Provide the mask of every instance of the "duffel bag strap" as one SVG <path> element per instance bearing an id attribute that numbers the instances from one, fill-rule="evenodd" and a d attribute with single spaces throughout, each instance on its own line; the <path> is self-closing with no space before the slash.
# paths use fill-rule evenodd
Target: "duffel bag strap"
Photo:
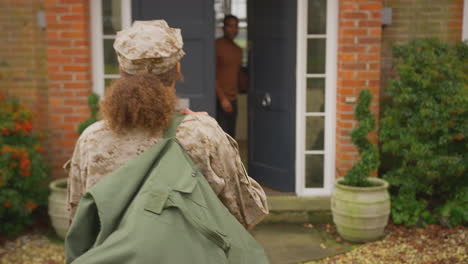
<path id="1" fill-rule="evenodd" d="M 170 126 L 167 128 L 164 134 L 164 138 L 174 138 L 176 134 L 177 128 L 182 121 L 185 117 L 186 116 L 180 113 L 176 112 L 173 115 Z"/>

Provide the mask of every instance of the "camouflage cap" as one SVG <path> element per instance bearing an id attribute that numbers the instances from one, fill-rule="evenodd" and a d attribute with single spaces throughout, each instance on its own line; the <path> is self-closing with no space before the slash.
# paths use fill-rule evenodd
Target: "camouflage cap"
<path id="1" fill-rule="evenodd" d="M 182 48 L 183 42 L 180 29 L 170 28 L 165 20 L 153 20 L 151 21 L 135 21 L 131 27 L 118 32 L 113 46 L 117 54 L 119 63 L 122 70 L 130 74 L 142 73 L 143 72 L 163 73 L 171 69 L 185 54 Z"/>

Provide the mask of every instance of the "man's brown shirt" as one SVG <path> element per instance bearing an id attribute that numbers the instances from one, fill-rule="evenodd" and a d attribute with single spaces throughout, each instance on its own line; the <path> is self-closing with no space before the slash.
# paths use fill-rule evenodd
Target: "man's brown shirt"
<path id="1" fill-rule="evenodd" d="M 216 94 L 220 100 L 225 98 L 231 101 L 235 100 L 237 97 L 238 91 L 240 70 L 242 58 L 242 51 L 240 47 L 236 45 L 233 41 L 223 37 L 216 40 Z"/>

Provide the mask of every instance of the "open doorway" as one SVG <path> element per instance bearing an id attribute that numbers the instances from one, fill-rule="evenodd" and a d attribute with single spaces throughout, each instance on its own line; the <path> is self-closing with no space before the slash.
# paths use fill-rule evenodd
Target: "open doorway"
<path id="1" fill-rule="evenodd" d="M 294 77 L 295 59 L 295 24 L 290 22 L 296 21 L 295 4 L 285 4 L 280 0 L 271 1 L 267 0 L 215 0 L 215 35 L 217 39 L 224 36 L 223 28 L 225 15 L 235 15 L 238 19 L 238 34 L 234 41 L 242 50 L 242 69 L 248 78 L 248 90 L 244 92 L 240 91 L 237 96 L 238 110 L 237 123 L 235 137 L 238 143 L 241 157 L 248 170 L 249 174 L 260 183 L 268 195 L 290 195 L 294 193 L 294 105 L 295 83 Z"/>
<path id="2" fill-rule="evenodd" d="M 223 37 L 223 20 L 226 15 L 234 15 L 239 19 L 238 28 L 239 26 L 238 34 L 234 40 L 235 44 L 239 46 L 242 50 L 242 54 L 241 71 L 248 77 L 248 31 L 247 8 L 247 0 L 214 0 L 215 10 L 215 38 L 217 39 Z M 238 112 L 236 121 L 235 138 L 239 145 L 240 156 L 244 164 L 248 167 L 248 91 L 239 89 L 237 100 Z"/>

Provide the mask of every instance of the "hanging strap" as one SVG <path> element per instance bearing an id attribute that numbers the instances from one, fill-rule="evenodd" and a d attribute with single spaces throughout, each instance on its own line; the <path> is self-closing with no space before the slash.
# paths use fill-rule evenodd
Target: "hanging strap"
<path id="1" fill-rule="evenodd" d="M 159 214 L 162 212 L 163 208 L 174 207 L 178 208 L 186 220 L 196 229 L 203 235 L 214 243 L 222 249 L 227 254 L 230 248 L 230 244 L 224 237 L 225 235 L 219 232 L 208 227 L 196 217 L 192 215 L 190 211 L 185 207 L 182 197 L 180 197 L 180 193 L 174 192 L 171 194 L 168 192 L 156 192 L 159 194 L 151 198 L 147 203 L 144 209 Z M 167 129 L 164 134 L 164 139 L 174 138 L 176 133 L 177 128 L 184 118 L 186 116 L 182 114 L 177 112 L 173 115 L 170 126 Z"/>
<path id="2" fill-rule="evenodd" d="M 180 113 L 177 112 L 173 115 L 170 126 L 167 128 L 164 134 L 164 138 L 174 138 L 176 133 L 177 128 L 184 118 L 186 116 Z"/>

